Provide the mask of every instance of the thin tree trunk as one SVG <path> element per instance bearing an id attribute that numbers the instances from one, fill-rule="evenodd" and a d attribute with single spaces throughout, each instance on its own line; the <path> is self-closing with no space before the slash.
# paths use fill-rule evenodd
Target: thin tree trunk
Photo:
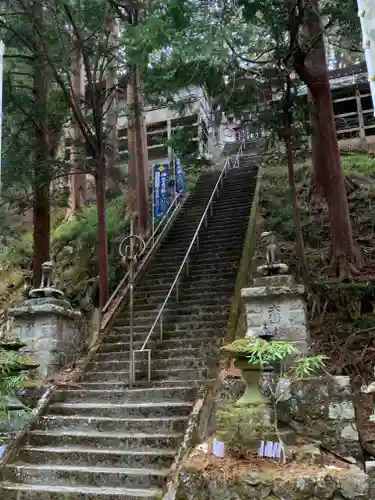
<path id="1" fill-rule="evenodd" d="M 102 160 L 97 170 L 95 178 L 97 208 L 98 226 L 98 242 L 99 264 L 99 295 L 100 309 L 103 309 L 109 297 L 108 266 L 108 254 L 107 235 L 106 212 L 105 182 L 106 170 L 105 160 Z"/>
<path id="2" fill-rule="evenodd" d="M 284 122 L 284 138 L 288 169 L 288 177 L 291 194 L 294 220 L 296 231 L 297 254 L 299 258 L 301 269 L 302 278 L 307 291 L 311 291 L 311 288 L 305 250 L 301 221 L 300 210 L 298 202 L 294 174 L 293 146 L 292 123 L 293 116 L 292 114 L 291 91 L 291 82 L 290 75 L 287 75 L 287 79 L 285 97 Z"/>
<path id="3" fill-rule="evenodd" d="M 35 57 L 34 62 L 34 79 L 33 83 L 34 109 L 36 121 L 35 132 L 35 154 L 34 177 L 33 220 L 33 282 L 34 286 L 39 286 L 41 281 L 41 268 L 43 263 L 50 260 L 50 178 L 46 163 L 49 149 L 47 133 L 47 102 L 48 96 L 47 92 L 46 71 L 46 67 L 44 60 L 43 50 L 37 37 L 35 42 L 34 53 Z M 35 0 L 33 6 L 35 18 L 41 27 L 43 23 L 43 9 L 39 0 Z"/>
<path id="4" fill-rule="evenodd" d="M 148 196 L 148 184 L 146 180 L 146 163 L 145 159 L 144 128 L 142 116 L 142 111 L 140 95 L 140 88 L 139 73 L 136 67 L 134 73 L 134 82 L 133 86 L 134 90 L 134 115 L 135 125 L 134 130 L 135 134 L 136 162 L 137 197 L 138 217 L 138 233 L 143 239 L 148 235 L 149 223 Z"/>
<path id="5" fill-rule="evenodd" d="M 73 172 L 69 177 L 69 195 L 68 208 L 66 218 L 70 218 L 78 211 L 82 210 L 86 204 L 87 190 L 86 173 L 76 173 L 82 171 L 83 167 L 82 163 L 83 157 L 84 142 L 80 126 L 75 122 L 73 125 L 73 144 L 71 150 L 70 160 L 72 165 Z M 79 44 L 77 43 L 73 60 L 71 73 L 73 98 L 79 108 L 85 91 L 84 72 L 82 55 L 79 49 Z"/>

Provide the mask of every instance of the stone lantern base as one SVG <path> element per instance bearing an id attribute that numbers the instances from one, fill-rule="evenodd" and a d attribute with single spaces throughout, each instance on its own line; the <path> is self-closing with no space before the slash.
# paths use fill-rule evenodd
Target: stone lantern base
<path id="1" fill-rule="evenodd" d="M 57 298 L 53 296 L 26 299 L 20 306 L 10 310 L 9 314 L 13 319 L 13 336 L 25 344 L 23 353 L 40 364 L 34 373 L 36 378 L 43 379 L 49 376 L 57 370 L 73 362 L 82 349 L 83 343 L 77 322 L 81 315 L 79 312 L 75 312 L 67 301 L 62 298 Z"/>

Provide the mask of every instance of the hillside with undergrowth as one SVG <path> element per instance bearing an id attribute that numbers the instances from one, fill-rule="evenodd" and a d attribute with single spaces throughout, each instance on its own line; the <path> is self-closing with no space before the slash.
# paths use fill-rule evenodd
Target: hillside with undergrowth
<path id="1" fill-rule="evenodd" d="M 60 206 L 57 199 L 52 209 L 51 257 L 55 265 L 56 284 L 62 289 L 74 308 L 80 309 L 82 301 L 86 293 L 88 282 L 98 277 L 98 226 L 96 205 L 93 201 L 84 209 L 69 220 L 65 219 L 66 210 L 65 206 Z M 6 309 L 23 298 L 25 289 L 29 286 L 32 274 L 32 256 L 33 252 L 31 215 L 27 217 L 20 215 L 17 210 L 11 211 L 3 208 L 0 217 L 0 231 L 5 239 L 2 246 L 3 250 L 0 254 L 0 323 Z M 119 244 L 129 230 L 129 221 L 127 214 L 126 192 L 120 196 L 107 201 L 107 230 L 109 265 L 109 277 L 110 289 L 114 290 L 126 272 L 126 268 L 119 254 Z M 206 164 L 196 163 L 188 166 L 185 171 L 187 187 L 188 191 L 193 189 L 197 178 L 200 172 L 207 168 Z"/>
<path id="2" fill-rule="evenodd" d="M 328 355 L 327 370 L 332 374 L 350 375 L 355 393 L 357 414 L 362 440 L 369 449 L 375 450 L 375 436 L 371 435 L 368 419 L 373 407 L 371 398 L 360 393 L 360 386 L 373 379 L 375 360 L 375 222 L 374 214 L 375 200 L 375 159 L 363 154 L 342 155 L 342 164 L 347 178 L 355 183 L 356 189 L 349 197 L 350 214 L 355 241 L 360 245 L 364 262 L 359 276 L 349 283 L 339 283 L 334 277 L 327 258 L 330 244 L 327 207 L 323 205 L 319 211 L 312 213 L 307 202 L 307 193 L 311 176 L 311 160 L 298 161 L 295 166 L 295 178 L 301 214 L 301 221 L 306 255 L 313 292 L 308 299 L 309 324 L 314 352 Z M 292 274 L 301 282 L 300 270 L 297 257 L 295 228 L 289 189 L 287 167 L 277 163 L 270 157 L 264 166 L 260 191 L 260 230 L 274 231 L 277 236 L 281 252 L 281 260 L 289 265 Z M 264 261 L 264 250 L 259 245 L 256 250 L 254 266 Z"/>

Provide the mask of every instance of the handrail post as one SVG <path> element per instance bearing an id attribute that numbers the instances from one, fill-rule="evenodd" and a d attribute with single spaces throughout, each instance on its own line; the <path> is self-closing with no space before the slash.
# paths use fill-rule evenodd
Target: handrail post
<path id="1" fill-rule="evenodd" d="M 129 264 L 129 305 L 129 332 L 130 336 L 129 341 L 129 376 L 129 385 L 130 389 L 133 386 L 134 380 L 135 369 L 133 351 L 133 345 L 134 323 L 133 313 L 134 301 L 134 268 L 135 264 L 134 247 L 134 229 L 133 220 L 131 220 L 130 225 L 130 241 Z"/>
<path id="2" fill-rule="evenodd" d="M 151 349 L 148 349 L 148 382 L 151 382 Z"/>
<path id="3" fill-rule="evenodd" d="M 125 247 L 125 251 L 122 255 L 129 267 L 128 275 L 129 273 L 129 387 L 131 388 L 135 380 L 135 357 L 133 351 L 134 323 L 133 311 L 134 307 L 134 288 L 136 264 L 138 258 L 144 250 L 145 246 L 144 240 L 138 236 L 134 234 L 134 222 L 132 218 L 130 221 L 130 234 L 123 241 L 122 243 L 130 242 Z M 139 249 L 136 248 L 136 241 L 139 245 Z"/>
<path id="4" fill-rule="evenodd" d="M 161 314 L 160 319 L 160 340 L 162 343 L 163 339 L 163 314 Z"/>

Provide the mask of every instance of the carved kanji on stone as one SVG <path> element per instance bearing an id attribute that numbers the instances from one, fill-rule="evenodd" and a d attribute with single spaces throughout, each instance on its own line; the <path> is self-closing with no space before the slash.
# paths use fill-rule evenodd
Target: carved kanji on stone
<path id="1" fill-rule="evenodd" d="M 281 314 L 280 307 L 279 305 L 272 304 L 274 305 L 270 305 L 268 309 L 268 318 L 270 323 L 272 324 L 276 324 L 280 323 L 281 318 Z"/>

